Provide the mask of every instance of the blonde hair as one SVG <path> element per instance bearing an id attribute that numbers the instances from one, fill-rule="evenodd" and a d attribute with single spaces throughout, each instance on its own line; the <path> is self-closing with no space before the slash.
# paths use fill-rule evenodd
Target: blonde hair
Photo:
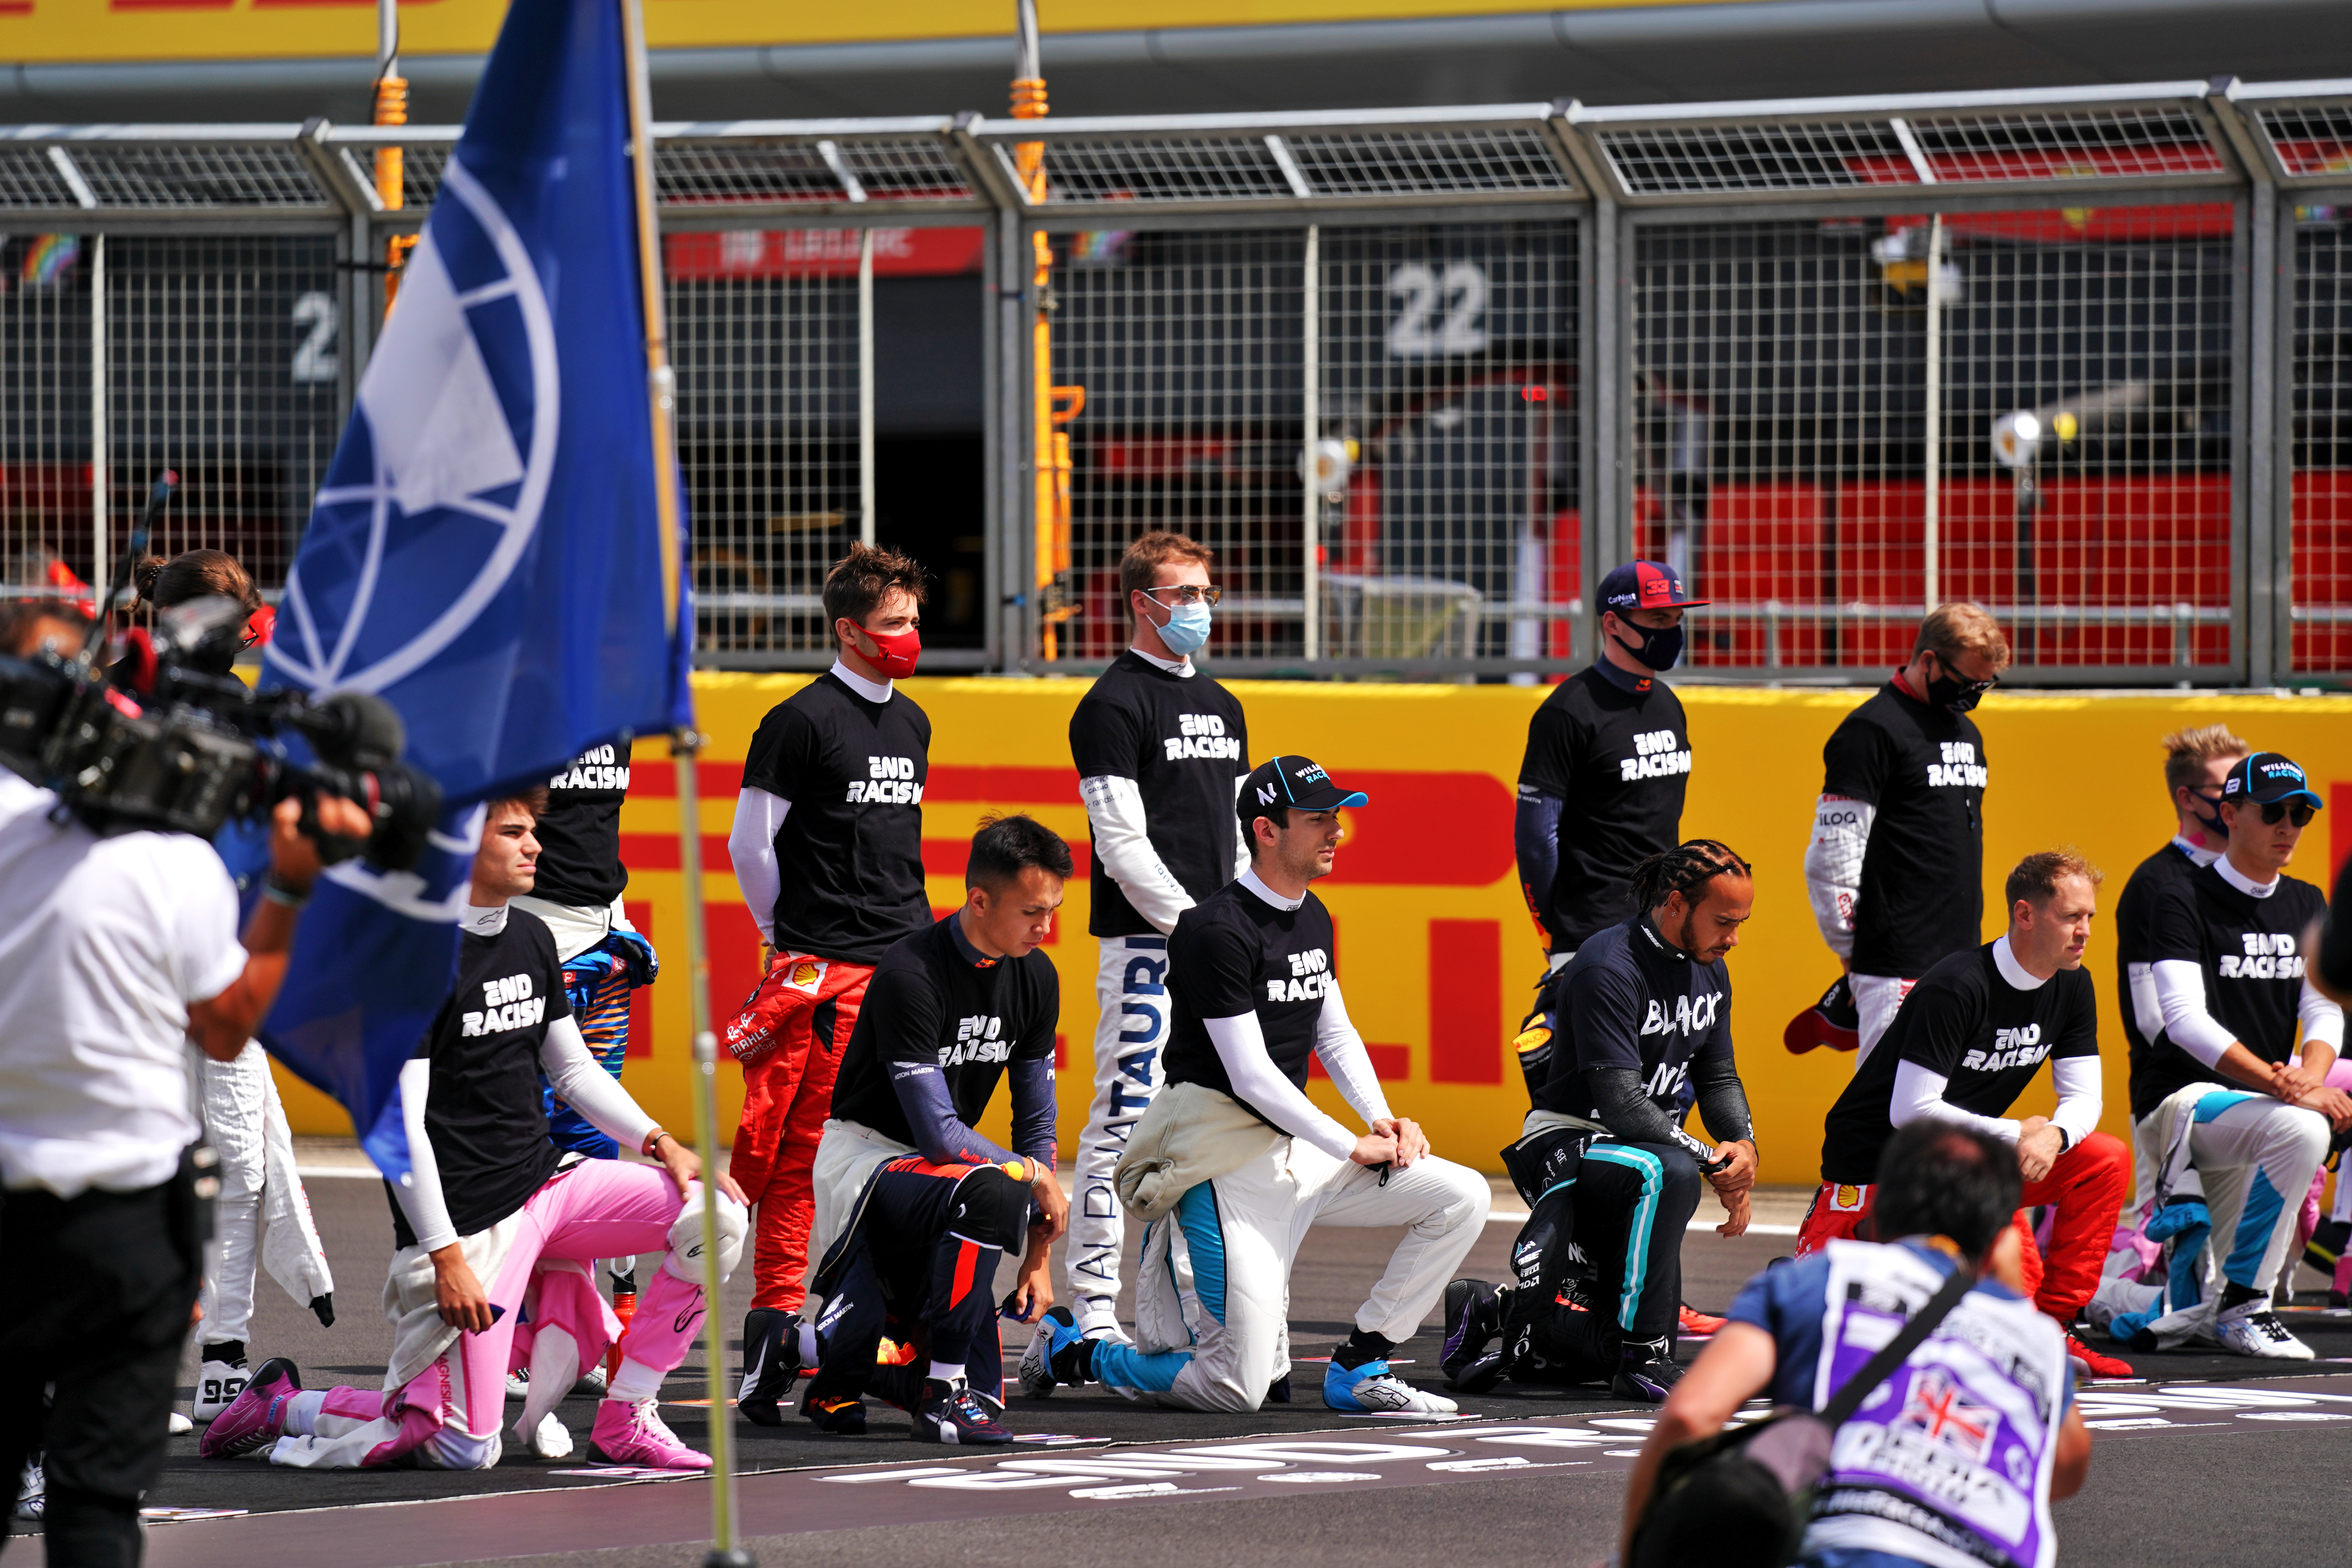
<path id="1" fill-rule="evenodd" d="M 2005 886 L 2005 898 L 2011 908 L 2021 900 L 2041 906 L 2055 896 L 2057 880 L 2073 875 L 2084 878 L 2095 888 L 2104 882 L 2103 873 L 2081 856 L 2069 850 L 2048 850 L 2026 856 L 2009 875 Z"/>
<path id="2" fill-rule="evenodd" d="M 1922 621 L 1914 652 L 1933 651 L 1948 664 L 1958 654 L 1969 652 L 1983 654 L 1997 670 L 2007 668 L 2013 658 L 2011 647 L 1991 614 L 1974 603 L 1955 601 L 1937 605 Z"/>
<path id="3" fill-rule="evenodd" d="M 2202 782 L 2206 767 L 2210 762 L 2226 757 L 2236 758 L 2252 754 L 2252 746 L 2223 725 L 2217 724 L 2178 731 L 2165 737 L 2163 742 L 2167 754 L 2165 775 L 2168 795 L 2176 798 L 2179 788 L 2194 787 Z"/>
<path id="4" fill-rule="evenodd" d="M 1122 595 L 1151 588 L 1159 568 L 1171 562 L 1192 562 L 1207 568 L 1213 563 L 1213 552 L 1183 533 L 1169 531 L 1150 531 L 1129 543 L 1119 563 Z"/>

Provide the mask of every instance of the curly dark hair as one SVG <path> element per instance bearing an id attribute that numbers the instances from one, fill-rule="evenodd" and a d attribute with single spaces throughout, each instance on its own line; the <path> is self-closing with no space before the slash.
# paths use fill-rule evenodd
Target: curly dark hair
<path id="1" fill-rule="evenodd" d="M 1719 840 L 1702 838 L 1690 840 L 1639 861 L 1631 874 L 1630 884 L 1637 909 L 1644 911 L 1660 907 L 1670 894 L 1681 892 L 1687 901 L 1695 902 L 1699 889 L 1717 876 L 1728 874 L 1752 879 L 1752 866 Z"/>

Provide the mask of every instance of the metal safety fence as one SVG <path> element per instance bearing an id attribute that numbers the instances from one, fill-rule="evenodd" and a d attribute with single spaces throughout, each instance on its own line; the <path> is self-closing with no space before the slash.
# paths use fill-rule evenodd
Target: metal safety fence
<path id="1" fill-rule="evenodd" d="M 859 538 L 906 547 L 930 569 L 929 668 L 1099 668 L 1128 639 L 1118 557 L 1147 528 L 1182 528 L 1215 549 L 1224 596 L 1208 657 L 1228 672 L 1538 679 L 1591 657 L 1599 575 L 1636 555 L 1673 561 L 1713 605 L 1691 618 L 1693 674 L 1724 679 L 1865 679 L 1900 658 L 1926 605 L 1972 597 L 2009 628 L 2021 682 L 2263 684 L 2352 678 L 2351 84 L 2222 82 L 1591 110 L 1574 102 L 1392 111 L 1021 120 L 958 117 L 661 125 L 656 168 L 704 660 L 742 668 L 821 666 L 830 643 L 817 592 L 826 565 Z M 184 484 L 163 545 L 218 544 L 278 584 L 384 318 L 387 274 L 438 196 L 456 128 L 350 128 L 297 126 L 0 127 L 0 569 L 20 592 L 93 580 L 154 468 L 177 468 Z M 403 175 L 391 205 L 376 161 L 397 149 Z"/>

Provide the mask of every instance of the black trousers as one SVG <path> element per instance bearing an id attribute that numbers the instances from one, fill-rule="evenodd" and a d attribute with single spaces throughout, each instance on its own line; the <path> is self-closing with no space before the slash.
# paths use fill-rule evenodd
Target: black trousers
<path id="1" fill-rule="evenodd" d="M 15 1283 L 0 1296 L 0 1484 L 12 1500 L 28 1454 L 44 1451 L 47 1480 L 46 1550 L 51 1568 L 136 1568 L 144 1549 L 137 1510 L 163 1470 L 179 1361 L 200 1286 L 202 1242 L 191 1168 L 170 1183 L 130 1194 L 90 1191 L 67 1200 L 38 1191 L 0 1194 L 0 1276 Z M 45 1385 L 54 1385 L 54 1396 L 44 1408 Z"/>
<path id="2" fill-rule="evenodd" d="M 1623 1341 L 1674 1340 L 1680 1319 L 1680 1245 L 1698 1202 L 1703 1180 L 1690 1153 L 1674 1144 L 1631 1142 L 1603 1136 L 1585 1142 L 1571 1176 L 1555 1172 L 1555 1184 L 1538 1196 L 1513 1247 L 1516 1289 L 1506 1333 L 1515 1344 L 1540 1320 L 1573 1310 L 1555 1300 L 1579 1264 L 1589 1266 L 1594 1287 L 1593 1310 L 1559 1322 L 1562 1346 L 1585 1343 L 1598 1331 Z"/>

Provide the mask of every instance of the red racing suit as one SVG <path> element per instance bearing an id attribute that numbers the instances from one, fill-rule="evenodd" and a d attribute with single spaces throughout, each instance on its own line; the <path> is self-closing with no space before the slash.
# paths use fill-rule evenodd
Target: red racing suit
<path id="1" fill-rule="evenodd" d="M 874 967 L 796 953 L 777 953 L 744 1008 L 724 1026 L 723 1044 L 744 1068 L 746 1091 L 729 1171 L 755 1207 L 752 1307 L 797 1312 L 804 1299 L 814 1209 L 812 1165 L 831 1106 L 837 1070 Z"/>
<path id="2" fill-rule="evenodd" d="M 2097 1289 L 2117 1217 L 2133 1181 L 2133 1156 L 2122 1141 L 2095 1131 L 2059 1156 L 2047 1177 L 2023 1186 L 2022 1207 L 2012 1221 L 2021 1232 L 2025 1289 L 2040 1310 L 2066 1327 L 2073 1324 Z M 1874 1190 L 1871 1184 L 1822 1184 L 1801 1227 L 1794 1256 L 1801 1258 L 1822 1250 L 1832 1239 L 1876 1239 L 1864 1226 L 1873 1213 Z M 2030 1209 L 2054 1205 L 2048 1257 L 2035 1246 Z"/>

